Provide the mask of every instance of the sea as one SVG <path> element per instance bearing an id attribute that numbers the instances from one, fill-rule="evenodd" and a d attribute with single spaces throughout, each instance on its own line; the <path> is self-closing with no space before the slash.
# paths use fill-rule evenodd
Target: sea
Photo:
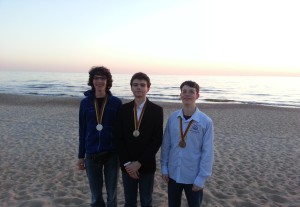
<path id="1" fill-rule="evenodd" d="M 151 80 L 151 87 L 148 93 L 148 98 L 153 101 L 174 102 L 180 102 L 179 96 L 180 92 L 180 84 L 186 80 L 191 80 L 197 82 L 200 86 L 200 98 L 196 101 L 200 103 L 225 104 L 232 103 L 253 104 L 283 107 L 300 108 L 300 77 L 288 77 L 244 76 L 213 76 L 179 75 L 154 75 L 148 74 Z M 84 97 L 84 92 L 91 87 L 87 85 L 88 79 L 88 73 L 40 72 L 20 72 L 0 71 L 0 93 L 13 94 L 24 94 L 40 96 Z M 113 78 L 113 84 L 111 91 L 114 95 L 124 99 L 132 99 L 133 97 L 130 88 L 130 81 L 132 74 L 112 74 Z"/>

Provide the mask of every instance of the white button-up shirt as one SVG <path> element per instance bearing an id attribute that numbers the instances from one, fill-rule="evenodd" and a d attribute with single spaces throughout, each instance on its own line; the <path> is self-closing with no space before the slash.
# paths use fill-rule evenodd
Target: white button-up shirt
<path id="1" fill-rule="evenodd" d="M 138 121 L 140 119 L 143 108 L 146 102 L 146 99 L 143 103 L 138 106 L 137 107 L 137 115 Z"/>
<path id="2" fill-rule="evenodd" d="M 163 143 L 161 149 L 161 169 L 163 175 L 167 175 L 178 183 L 187 184 L 195 184 L 196 186 L 203 187 L 207 178 L 211 176 L 214 156 L 214 152 L 213 140 L 214 136 L 213 129 L 213 124 L 211 119 L 197 108 L 193 115 L 186 121 L 183 115 L 183 111 L 179 110 L 172 113 L 169 118 L 164 132 Z M 182 132 L 185 131 L 190 121 L 194 120 L 188 132 L 185 140 L 186 144 L 186 148 L 182 148 L 178 145 L 181 140 L 180 129 L 180 116 L 182 119 Z"/>

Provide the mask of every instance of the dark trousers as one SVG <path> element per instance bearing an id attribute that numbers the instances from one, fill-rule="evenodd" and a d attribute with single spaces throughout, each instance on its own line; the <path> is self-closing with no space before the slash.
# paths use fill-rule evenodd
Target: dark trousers
<path id="1" fill-rule="evenodd" d="M 90 189 L 92 194 L 92 198 L 91 207 L 106 207 L 103 197 L 102 190 L 104 181 L 105 179 L 105 183 L 107 194 L 107 207 L 117 207 L 117 185 L 119 169 L 119 163 L 118 156 L 116 152 L 111 152 L 107 157 L 103 158 L 101 156 L 94 159 L 93 157 L 86 157 L 85 162 L 86 171 L 89 182 Z M 104 180 L 102 179 L 104 175 Z"/>
<path id="2" fill-rule="evenodd" d="M 182 192 L 184 190 L 188 203 L 188 206 L 191 207 L 200 207 L 203 197 L 203 190 L 197 192 L 193 192 L 192 190 L 193 184 L 185 184 L 175 183 L 177 182 L 172 179 L 169 179 L 168 186 L 168 199 L 169 207 L 179 207 L 181 206 L 181 202 Z"/>
<path id="3" fill-rule="evenodd" d="M 139 178 L 140 179 L 134 179 L 129 176 L 129 174 L 122 172 L 123 185 L 124 189 L 125 197 L 125 207 L 136 207 L 137 205 L 137 194 L 139 189 L 141 207 L 152 207 L 152 197 L 154 181 L 154 173 L 144 174 L 140 173 Z"/>

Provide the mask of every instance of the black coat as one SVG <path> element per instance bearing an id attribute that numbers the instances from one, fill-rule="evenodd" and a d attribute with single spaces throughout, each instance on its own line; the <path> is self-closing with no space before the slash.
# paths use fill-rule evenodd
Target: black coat
<path id="1" fill-rule="evenodd" d="M 156 169 L 156 154 L 160 147 L 162 143 L 163 131 L 163 108 L 153 103 L 147 99 L 145 104 L 146 107 L 141 121 L 139 130 L 140 134 L 137 138 L 133 136 L 134 126 L 134 101 L 128 102 L 130 103 L 123 104 L 119 112 L 116 130 L 117 146 L 119 155 L 120 163 L 122 171 L 125 171 L 124 164 L 130 161 L 138 161 L 141 163 L 141 167 L 139 170 L 140 173 L 154 173 Z"/>

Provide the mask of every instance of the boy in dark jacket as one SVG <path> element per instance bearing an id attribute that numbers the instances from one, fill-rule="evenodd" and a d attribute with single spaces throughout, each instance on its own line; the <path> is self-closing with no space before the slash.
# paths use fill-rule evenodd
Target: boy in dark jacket
<path id="1" fill-rule="evenodd" d="M 92 197 L 91 207 L 105 207 L 105 203 L 102 195 L 103 179 L 103 170 L 107 194 L 107 207 L 117 207 L 117 184 L 119 168 L 119 163 L 115 145 L 114 144 L 112 135 L 116 120 L 118 111 L 122 104 L 120 99 L 112 95 L 110 91 L 112 84 L 112 77 L 109 69 L 102 67 L 93 67 L 89 73 L 89 80 L 88 84 L 93 88 L 83 93 L 86 97 L 81 101 L 79 115 L 79 142 L 78 165 L 80 170 L 86 170 Z"/>
<path id="2" fill-rule="evenodd" d="M 152 206 L 152 197 L 154 181 L 154 174 L 156 170 L 156 154 L 162 143 L 163 129 L 163 108 L 153 103 L 146 98 L 146 95 L 150 88 L 151 83 L 149 77 L 145 74 L 140 72 L 133 75 L 130 82 L 132 92 L 134 96 L 134 100 L 122 106 L 118 117 L 117 132 L 118 150 L 122 174 L 123 184 L 125 196 L 125 206 L 137 206 L 137 193 L 139 188 L 141 207 Z"/>

